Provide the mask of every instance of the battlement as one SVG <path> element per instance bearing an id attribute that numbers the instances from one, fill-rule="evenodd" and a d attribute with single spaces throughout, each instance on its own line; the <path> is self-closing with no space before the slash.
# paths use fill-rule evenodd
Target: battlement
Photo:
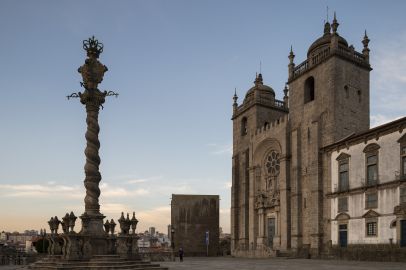
<path id="1" fill-rule="evenodd" d="M 254 136 L 258 136 L 267 133 L 271 130 L 273 129 L 282 127 L 285 128 L 289 120 L 289 115 L 287 114 L 271 122 L 265 126 L 258 128 L 253 135 Z"/>

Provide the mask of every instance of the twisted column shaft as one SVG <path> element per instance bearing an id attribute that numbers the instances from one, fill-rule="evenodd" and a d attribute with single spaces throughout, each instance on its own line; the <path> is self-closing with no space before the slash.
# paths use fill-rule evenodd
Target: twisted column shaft
<path id="1" fill-rule="evenodd" d="M 86 106 L 87 116 L 86 120 L 87 124 L 87 130 L 85 135 L 87 144 L 85 150 L 86 162 L 84 167 L 85 173 L 85 178 L 84 185 L 86 189 L 86 195 L 84 200 L 85 204 L 85 212 L 89 214 L 96 214 L 100 213 L 99 197 L 100 195 L 99 183 L 101 180 L 101 175 L 99 171 L 100 159 L 99 153 L 100 143 L 98 138 L 99 130 L 100 130 L 98 122 L 99 105 L 91 104 L 87 103 Z"/>

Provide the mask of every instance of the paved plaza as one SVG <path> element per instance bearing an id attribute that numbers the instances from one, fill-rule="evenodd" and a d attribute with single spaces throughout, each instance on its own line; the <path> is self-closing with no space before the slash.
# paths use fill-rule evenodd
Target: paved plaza
<path id="1" fill-rule="evenodd" d="M 293 259 L 283 259 L 279 258 L 275 259 L 246 259 L 242 258 L 220 257 L 215 258 L 185 258 L 182 263 L 177 260 L 176 262 L 162 262 L 160 266 L 167 266 L 171 270 L 184 270 L 188 269 L 199 270 L 250 270 L 265 270 L 280 269 L 293 270 L 297 269 L 304 270 L 324 269 L 333 270 L 343 269 L 347 270 L 360 269 L 370 270 L 375 269 L 406 270 L 406 263 L 388 262 L 376 262 L 354 261 L 323 260 Z"/>
<path id="2" fill-rule="evenodd" d="M 185 258 L 184 262 L 179 262 L 178 257 L 176 262 L 158 262 L 163 266 L 169 267 L 170 270 L 231 270 L 294 270 L 298 269 L 303 270 L 320 270 L 324 269 L 333 270 L 343 269 L 348 270 L 373 270 L 375 269 L 406 270 L 406 263 L 396 262 L 381 262 L 359 261 L 320 260 L 312 259 L 288 259 L 284 258 L 268 259 L 249 259 L 241 258 L 221 257 L 201 258 L 193 257 L 191 258 Z M 4 266 L 0 265 L 0 270 L 27 269 L 26 267 L 20 266 Z"/>

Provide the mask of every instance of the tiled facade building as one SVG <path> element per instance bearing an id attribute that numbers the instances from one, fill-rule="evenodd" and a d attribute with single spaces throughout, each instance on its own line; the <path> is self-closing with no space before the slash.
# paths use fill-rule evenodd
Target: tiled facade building
<path id="1" fill-rule="evenodd" d="M 337 246 L 374 243 L 405 245 L 406 237 L 406 216 L 404 179 L 406 162 L 406 118 L 372 129 L 369 122 L 370 70 L 368 40 L 366 32 L 362 41 L 363 49 L 358 53 L 337 31 L 339 25 L 335 17 L 332 23 L 325 23 L 323 35 L 310 46 L 306 60 L 295 66 L 293 50 L 289 53 L 288 80 L 282 100 L 276 99 L 274 90 L 263 82 L 262 73 L 256 76 L 253 87 L 248 90 L 242 103 L 238 104 L 234 95 L 233 114 L 232 202 L 231 212 L 232 254 L 236 256 L 267 257 L 285 253 L 300 254 L 304 256 L 319 256 Z"/>

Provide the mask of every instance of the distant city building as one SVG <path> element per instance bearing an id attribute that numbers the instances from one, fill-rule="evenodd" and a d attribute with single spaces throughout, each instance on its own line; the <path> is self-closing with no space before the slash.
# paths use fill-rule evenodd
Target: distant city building
<path id="1" fill-rule="evenodd" d="M 0 234 L 0 241 L 5 241 L 3 242 L 7 241 L 8 236 L 6 232 L 4 231 L 3 230 Z"/>
<path id="2" fill-rule="evenodd" d="M 155 236 L 155 229 L 156 231 L 155 227 L 150 227 L 149 229 L 149 233 L 151 236 Z"/>
<path id="3" fill-rule="evenodd" d="M 182 247 L 186 256 L 206 256 L 207 250 L 210 256 L 217 256 L 219 249 L 219 195 L 186 195 L 172 194 L 171 207 L 171 228 L 174 232 L 173 234 L 174 248 L 176 250 Z"/>
<path id="4" fill-rule="evenodd" d="M 35 250 L 33 246 L 33 242 L 38 236 L 38 231 L 34 230 L 27 230 L 23 233 L 15 232 L 11 233 L 3 231 L 0 234 L 0 245 L 9 247 L 10 248 L 14 249 L 21 252 L 35 252 Z"/>
<path id="5" fill-rule="evenodd" d="M 150 234 L 150 231 L 146 231 L 145 233 L 141 233 L 139 234 L 138 247 L 140 248 L 140 252 L 152 252 L 160 250 L 168 250 L 170 247 L 170 241 L 167 235 L 166 235 L 162 233 L 155 232 L 154 236 Z"/>

